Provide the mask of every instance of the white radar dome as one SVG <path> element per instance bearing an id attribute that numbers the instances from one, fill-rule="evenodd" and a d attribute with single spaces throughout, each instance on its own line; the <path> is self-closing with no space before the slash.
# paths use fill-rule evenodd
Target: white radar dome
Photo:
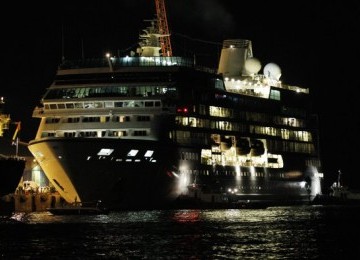
<path id="1" fill-rule="evenodd" d="M 259 72 L 261 68 L 261 64 L 259 60 L 255 58 L 251 57 L 253 58 L 248 58 L 245 62 L 244 67 L 246 71 L 246 73 L 252 75 L 250 74 L 255 74 Z"/>
<path id="2" fill-rule="evenodd" d="M 275 80 L 279 80 L 281 76 L 281 70 L 279 66 L 277 64 L 273 63 L 267 63 L 269 64 L 265 65 L 263 72 L 264 72 L 265 77 Z"/>

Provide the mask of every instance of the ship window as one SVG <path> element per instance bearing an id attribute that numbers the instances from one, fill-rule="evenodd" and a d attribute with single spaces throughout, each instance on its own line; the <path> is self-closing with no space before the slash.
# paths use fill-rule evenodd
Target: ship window
<path id="1" fill-rule="evenodd" d="M 137 121 L 150 121 L 150 116 L 138 116 L 137 119 Z"/>
<path id="2" fill-rule="evenodd" d="M 140 150 L 137 150 L 133 149 L 129 151 L 127 155 L 127 156 L 132 157 L 136 156 L 139 151 Z"/>
<path id="3" fill-rule="evenodd" d="M 270 99 L 276 100 L 280 100 L 280 91 L 278 90 L 271 89 L 270 94 Z"/>
<path id="4" fill-rule="evenodd" d="M 103 106 L 103 102 L 94 102 L 94 107 L 97 108 L 102 108 Z"/>
<path id="5" fill-rule="evenodd" d="M 67 109 L 73 109 L 74 108 L 74 104 L 72 103 L 67 103 L 65 104 Z"/>
<path id="6" fill-rule="evenodd" d="M 58 123 L 60 120 L 60 118 L 46 118 L 46 122 L 47 124 L 54 123 Z"/>
<path id="7" fill-rule="evenodd" d="M 100 117 L 84 117 L 83 120 L 83 122 L 100 122 Z"/>
<path id="8" fill-rule="evenodd" d="M 145 101 L 145 107 L 153 107 L 154 106 L 153 101 Z"/>
<path id="9" fill-rule="evenodd" d="M 123 136 L 127 136 L 127 131 L 109 131 L 108 134 L 108 136 L 116 136 L 120 137 Z"/>
<path id="10" fill-rule="evenodd" d="M 135 101 L 134 103 L 134 107 L 144 107 L 144 102 L 142 101 Z"/>
<path id="11" fill-rule="evenodd" d="M 145 157 L 151 157 L 153 155 L 154 151 L 150 150 L 147 150 L 144 156 Z"/>
<path id="12" fill-rule="evenodd" d="M 101 116 L 100 119 L 101 124 L 102 123 L 109 122 L 110 121 L 110 117 L 108 116 Z"/>
<path id="13" fill-rule="evenodd" d="M 50 109 L 57 109 L 57 108 L 56 104 L 50 104 Z"/>
<path id="14" fill-rule="evenodd" d="M 146 136 L 147 134 L 146 130 L 135 130 L 133 134 L 135 136 Z"/>
<path id="15" fill-rule="evenodd" d="M 120 117 L 118 116 L 113 116 L 112 118 L 112 122 L 120 122 Z"/>
<path id="16" fill-rule="evenodd" d="M 68 121 L 67 119 L 68 123 L 76 123 L 80 121 L 80 118 L 76 117 L 72 118 L 71 116 L 69 119 L 68 117 Z"/>
<path id="17" fill-rule="evenodd" d="M 117 107 L 123 107 L 123 102 L 114 102 L 114 106 Z"/>
<path id="18" fill-rule="evenodd" d="M 93 137 L 97 136 L 97 132 L 95 131 L 87 131 L 82 133 L 84 134 L 82 136 L 86 135 L 84 136 L 88 137 Z"/>
<path id="19" fill-rule="evenodd" d="M 199 108 L 199 114 L 204 115 L 206 115 L 206 106 L 204 105 L 200 105 Z"/>
<path id="20" fill-rule="evenodd" d="M 161 102 L 159 101 L 155 101 L 155 107 L 160 107 L 161 106 Z"/>
<path id="21" fill-rule="evenodd" d="M 73 132 L 64 132 L 64 137 L 75 137 L 75 134 L 77 133 Z"/>
<path id="22" fill-rule="evenodd" d="M 83 108 L 83 103 L 75 103 L 75 107 L 78 108 Z"/>
<path id="23" fill-rule="evenodd" d="M 84 108 L 94 108 L 94 103 L 92 102 L 85 102 L 84 104 Z"/>
<path id="24" fill-rule="evenodd" d="M 65 104 L 61 103 L 59 104 L 58 105 L 58 109 L 65 109 Z"/>
<path id="25" fill-rule="evenodd" d="M 111 154 L 114 150 L 115 149 L 102 148 L 97 154 L 97 155 L 102 156 L 107 156 Z"/>
<path id="26" fill-rule="evenodd" d="M 105 101 L 104 104 L 105 108 L 109 108 L 114 107 L 114 102 L 109 101 Z"/>

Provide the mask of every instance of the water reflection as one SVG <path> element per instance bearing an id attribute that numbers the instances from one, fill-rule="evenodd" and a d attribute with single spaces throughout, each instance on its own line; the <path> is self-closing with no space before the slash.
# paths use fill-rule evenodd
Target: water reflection
<path id="1" fill-rule="evenodd" d="M 185 222 L 195 222 L 200 221 L 200 217 L 199 219 L 200 214 L 200 210 L 196 210 L 191 209 L 193 210 L 183 210 L 175 211 L 173 214 L 173 220 L 176 220 L 174 221 L 182 223 Z"/>
<path id="2" fill-rule="evenodd" d="M 356 208 L 299 206 L 297 207 L 277 207 L 265 209 L 193 210 L 168 210 L 113 212 L 107 215 L 89 216 L 55 216 L 49 213 L 14 214 L 9 222 L 0 218 L 0 250 L 2 258 L 27 258 L 42 257 L 73 258 L 96 257 L 106 258 L 195 259 L 272 259 L 334 258 L 332 257 L 346 258 L 359 253 L 358 245 L 360 241 L 356 229 L 360 213 Z"/>

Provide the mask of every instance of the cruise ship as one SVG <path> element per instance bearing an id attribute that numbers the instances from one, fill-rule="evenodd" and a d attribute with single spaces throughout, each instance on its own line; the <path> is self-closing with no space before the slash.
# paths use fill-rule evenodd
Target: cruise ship
<path id="1" fill-rule="evenodd" d="M 24 158 L 17 155 L 16 153 L 12 154 L 9 153 L 7 148 L 12 145 L 10 140 L 7 142 L 3 140 L 5 132 L 9 130 L 11 122 L 12 123 L 10 115 L 5 113 L 5 101 L 3 97 L 0 97 L 0 139 L 1 137 L 0 146 L 1 144 L 0 151 L 0 201 L 3 196 L 14 193 L 20 181 L 24 171 L 26 162 Z M 17 126 L 13 138 L 16 143 L 16 139 L 17 140 L 16 136 L 20 126 L 20 122 L 16 122 Z"/>
<path id="2" fill-rule="evenodd" d="M 281 80 L 281 69 L 276 63 L 263 65 L 253 54 L 252 41 L 247 39 L 230 39 L 224 40 L 217 68 L 209 68 L 196 63 L 193 58 L 162 55 L 159 40 L 162 36 L 154 20 L 143 32 L 138 48 L 123 58 L 108 54 L 98 59 L 64 60 L 60 65 L 54 80 L 41 99 L 41 104 L 34 109 L 32 116 L 40 121 L 36 136 L 29 144 L 29 149 L 54 187 L 68 203 L 79 202 L 101 201 L 111 209 L 148 208 L 160 208 L 182 200 L 194 201 L 203 203 L 228 205 L 241 202 L 306 203 L 320 193 L 322 179 L 317 116 L 311 110 L 311 100 L 308 88 L 285 84 Z"/>

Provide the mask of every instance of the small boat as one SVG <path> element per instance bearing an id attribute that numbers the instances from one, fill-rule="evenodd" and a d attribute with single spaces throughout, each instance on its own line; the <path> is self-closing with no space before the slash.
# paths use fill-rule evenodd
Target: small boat
<path id="1" fill-rule="evenodd" d="M 342 173 L 339 169 L 338 173 L 338 177 L 337 181 L 332 184 L 330 188 L 331 192 L 328 194 L 324 195 L 320 195 L 315 198 L 313 202 L 313 204 L 334 205 L 359 205 L 360 207 L 360 191 L 358 190 L 351 189 L 347 186 L 345 186 L 340 182 Z"/>
<path id="2" fill-rule="evenodd" d="M 335 198 L 342 201 L 351 201 L 355 202 L 360 203 L 360 191 L 357 191 L 349 188 L 349 187 L 341 185 L 340 180 L 342 173 L 339 169 L 338 174 L 338 181 L 332 184 L 331 189 L 332 191 L 330 195 Z"/>
<path id="3" fill-rule="evenodd" d="M 108 214 L 110 210 L 106 208 L 102 206 L 101 207 L 101 203 L 95 203 L 97 204 L 91 203 L 92 204 L 82 203 L 74 203 L 72 204 L 67 204 L 61 207 L 47 208 L 46 210 L 50 212 L 51 214 L 56 215 L 97 215 Z"/>

